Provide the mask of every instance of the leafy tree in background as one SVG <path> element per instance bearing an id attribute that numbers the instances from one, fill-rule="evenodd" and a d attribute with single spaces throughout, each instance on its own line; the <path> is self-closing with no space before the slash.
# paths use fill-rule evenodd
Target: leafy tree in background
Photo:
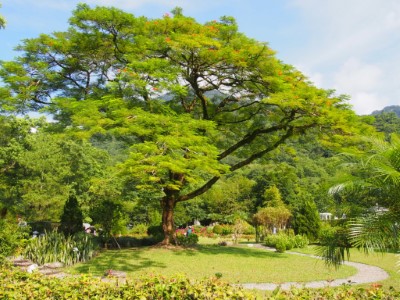
<path id="1" fill-rule="evenodd" d="M 296 69 L 279 61 L 267 44 L 258 42 L 240 33 L 234 18 L 227 17 L 201 24 L 186 16 L 179 9 L 173 10 L 173 16 L 166 15 L 162 18 L 152 20 L 142 17 L 137 17 L 114 8 L 96 7 L 80 4 L 73 13 L 68 31 L 26 40 L 18 48 L 24 54 L 12 62 L 3 62 L 0 73 L 5 85 L 0 91 L 3 110 L 22 111 L 45 108 L 64 126 L 73 124 L 81 137 L 99 134 L 127 135 L 137 137 L 131 143 L 130 156 L 120 167 L 124 176 L 130 176 L 136 188 L 160 194 L 163 226 L 165 237 L 163 243 L 168 244 L 174 232 L 173 211 L 177 203 L 190 200 L 208 191 L 224 174 L 243 168 L 275 150 L 290 139 L 312 130 L 330 146 L 337 147 L 349 140 L 353 133 L 363 127 L 354 113 L 348 107 L 343 97 L 335 97 L 333 92 L 316 88 Z"/>
<path id="2" fill-rule="evenodd" d="M 64 206 L 63 211 L 60 222 L 60 229 L 66 236 L 73 235 L 78 232 L 83 231 L 83 216 L 77 199 L 75 195 L 70 195 Z"/>
<path id="3" fill-rule="evenodd" d="M 1 116 L 0 121 L 0 126 L 2 133 L 0 141 L 0 184 L 1 206 L 6 210 L 11 210 L 12 213 L 21 215 L 29 221 L 41 221 L 45 220 L 58 221 L 61 215 L 64 204 L 71 190 L 76 194 L 85 211 L 88 211 L 88 200 L 86 196 L 91 184 L 92 178 L 103 176 L 108 158 L 104 151 L 92 147 L 89 143 L 77 141 L 63 134 L 58 134 L 51 131 L 52 124 L 47 124 L 45 120 L 19 119 L 20 118 Z"/>
<path id="4" fill-rule="evenodd" d="M 0 200 L 2 212 L 0 216 L 4 217 L 8 214 L 8 210 L 12 210 L 16 213 L 14 208 L 18 205 L 18 200 L 20 199 L 21 195 L 16 183 L 23 175 L 21 169 L 20 169 L 18 160 L 20 156 L 28 147 L 26 139 L 29 134 L 31 126 L 34 126 L 30 120 L 22 119 L 18 119 L 14 117 L 0 116 L 0 129 L 2 133 L 0 136 Z"/>
<path id="5" fill-rule="evenodd" d="M 250 215 L 253 213 L 254 207 L 254 202 L 251 194 L 255 181 L 247 178 L 239 172 L 237 172 L 231 176 L 227 176 L 222 179 L 211 189 L 198 198 L 203 201 L 209 213 L 208 218 L 212 221 L 217 221 L 225 223 L 233 223 L 238 216 L 241 215 L 246 219 L 250 219 Z"/>
<path id="6" fill-rule="evenodd" d="M 261 226 L 262 231 L 261 234 L 262 234 L 261 239 L 269 233 L 271 233 L 275 230 L 281 230 L 286 228 L 289 219 L 292 215 L 290 211 L 286 206 L 283 201 L 280 193 L 276 186 L 272 186 L 264 191 L 264 200 L 265 206 L 261 207 L 253 217 L 253 223 L 257 226 Z"/>
<path id="7" fill-rule="evenodd" d="M 92 208 L 91 213 L 91 217 L 94 223 L 98 228 L 100 234 L 103 240 L 106 245 L 114 235 L 121 233 L 126 227 L 126 218 L 124 214 L 125 211 L 122 204 L 116 200 L 105 200 L 100 203 Z M 114 237 L 114 242 L 116 242 L 117 246 L 120 247 L 116 240 Z"/>
<path id="8" fill-rule="evenodd" d="M 310 201 L 306 201 L 301 208 L 293 212 L 293 220 L 292 224 L 295 234 L 305 235 L 312 241 L 318 240 L 319 231 L 321 227 L 321 223 L 318 211 L 315 203 Z"/>

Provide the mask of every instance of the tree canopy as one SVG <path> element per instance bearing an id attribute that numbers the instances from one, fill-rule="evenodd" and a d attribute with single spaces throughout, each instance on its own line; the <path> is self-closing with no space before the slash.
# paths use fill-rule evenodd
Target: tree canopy
<path id="1" fill-rule="evenodd" d="M 301 72 L 277 59 L 267 44 L 247 37 L 240 32 L 234 18 L 226 16 L 201 24 L 183 14 L 178 8 L 158 19 L 138 17 L 115 8 L 93 7 L 80 3 L 69 20 L 70 26 L 66 32 L 56 32 L 25 40 L 16 48 L 23 54 L 13 61 L 1 63 L 0 76 L 5 84 L 0 90 L 1 112 L 24 112 L 41 109 L 51 114 L 65 132 L 82 139 L 111 135 L 126 143 L 129 148 L 129 157 L 117 166 L 119 174 L 128 178 L 128 182 L 137 189 L 143 189 L 158 196 L 161 201 L 163 227 L 165 235 L 164 243 L 168 243 L 173 233 L 173 210 L 178 202 L 190 200 L 208 191 L 223 175 L 240 169 L 266 156 L 291 139 L 311 132 L 328 146 L 337 147 L 350 144 L 359 131 L 368 130 L 346 103 L 346 98 L 337 96 L 333 92 L 315 87 Z"/>

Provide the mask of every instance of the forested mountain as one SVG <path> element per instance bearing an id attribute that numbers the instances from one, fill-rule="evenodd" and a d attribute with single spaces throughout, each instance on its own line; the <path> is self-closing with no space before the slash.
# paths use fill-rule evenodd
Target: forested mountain
<path id="1" fill-rule="evenodd" d="M 400 106 L 394 106 L 396 105 L 392 106 L 388 106 L 383 109 L 384 110 L 378 111 L 374 111 L 372 115 L 373 115 L 375 119 L 374 124 L 378 131 L 383 132 L 385 133 L 388 138 L 390 134 L 395 133 L 400 134 Z"/>
<path id="2" fill-rule="evenodd" d="M 385 107 L 381 110 L 377 110 L 373 112 L 372 111 L 372 115 L 376 115 L 384 113 L 394 112 L 397 116 L 398 117 L 400 118 L 400 106 L 398 105 L 392 105 L 390 106 Z"/>

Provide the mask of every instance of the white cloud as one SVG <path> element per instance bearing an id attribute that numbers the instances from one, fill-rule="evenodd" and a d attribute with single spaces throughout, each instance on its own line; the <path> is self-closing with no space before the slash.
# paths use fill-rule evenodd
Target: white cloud
<path id="1" fill-rule="evenodd" d="M 291 0 L 291 8 L 297 10 L 302 16 L 301 20 L 305 25 L 304 34 L 304 44 L 297 48 L 291 55 L 296 58 L 297 64 L 301 63 L 312 81 L 315 74 L 323 74 L 323 77 L 316 77 L 315 83 L 321 82 L 323 88 L 335 88 L 339 94 L 347 94 L 351 97 L 350 101 L 357 113 L 365 114 L 392 104 L 400 104 L 400 93 L 397 87 L 400 79 L 400 66 L 398 66 L 400 47 L 399 35 L 400 29 L 400 0 L 354 0 L 350 1 L 346 0 L 325 1 L 315 0 Z"/>
<path id="2" fill-rule="evenodd" d="M 359 59 L 355 58 L 350 58 L 343 64 L 341 68 L 337 71 L 333 77 L 334 85 L 337 89 L 351 94 L 360 91 L 371 91 L 380 88 L 382 80 L 382 70 L 376 65 L 362 63 Z"/>
<path id="3" fill-rule="evenodd" d="M 355 0 L 351 1 L 343 0 L 328 1 L 312 0 L 293 0 L 292 5 L 300 10 L 308 30 L 308 34 L 312 35 L 311 40 L 313 51 L 306 55 L 307 59 L 314 65 L 330 64 L 332 60 L 339 59 L 345 59 L 349 56 L 363 56 L 372 55 L 377 51 L 386 47 L 395 41 L 392 36 L 397 36 L 400 29 L 400 1 L 394 0 L 387 0 L 383 1 L 375 0 Z"/>
<path id="4" fill-rule="evenodd" d="M 386 99 L 382 98 L 374 93 L 370 93 L 358 92 L 354 94 L 353 93 L 351 104 L 353 105 L 353 109 L 359 114 L 364 115 L 369 114 L 376 110 L 380 110 L 384 108 L 386 106 L 390 105 L 390 102 Z"/>

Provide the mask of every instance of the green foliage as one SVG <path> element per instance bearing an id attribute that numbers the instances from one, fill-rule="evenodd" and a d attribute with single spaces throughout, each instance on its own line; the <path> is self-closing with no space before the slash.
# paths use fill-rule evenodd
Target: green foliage
<path id="1" fill-rule="evenodd" d="M 228 235 L 233 233 L 233 229 L 232 225 L 226 224 L 218 224 L 213 227 L 213 233 L 224 236 Z"/>
<path id="2" fill-rule="evenodd" d="M 91 179 L 96 176 L 100 176 L 104 171 L 104 165 L 107 161 L 107 156 L 105 152 L 94 148 L 87 142 L 81 142 L 53 131 L 57 125 L 51 125 L 42 119 L 36 120 L 28 118 L 5 117 L 0 116 L 0 127 L 2 134 L 0 141 L 0 201 L 2 205 L 15 214 L 22 215 L 28 222 L 45 220 L 52 221 L 59 221 L 64 205 L 72 189 L 83 205 L 83 209 L 87 208 L 86 195 L 91 183 Z"/>
<path id="3" fill-rule="evenodd" d="M 298 210 L 294 212 L 294 216 L 292 224 L 294 230 L 296 234 L 302 235 L 306 235 L 310 240 L 314 241 L 318 239 L 318 237 L 321 225 L 321 222 L 317 208 L 314 202 L 306 201 Z"/>
<path id="4" fill-rule="evenodd" d="M 387 212 L 381 215 L 377 214 L 373 214 L 357 218 L 348 222 L 349 230 L 349 240 L 354 247 L 362 249 L 367 253 L 378 251 L 384 252 L 389 251 L 396 251 L 400 249 L 400 224 L 394 221 L 399 216 L 395 213 Z"/>
<path id="5" fill-rule="evenodd" d="M 25 226 L 26 227 L 20 227 L 17 223 L 12 221 L 11 218 L 4 219 L 0 218 L 0 265 L 6 257 L 13 255 L 17 252 L 20 252 L 27 241 L 29 234 L 29 227 Z"/>
<path id="6" fill-rule="evenodd" d="M 119 236 L 121 237 L 116 237 L 114 242 L 116 241 L 117 244 L 111 243 L 110 247 L 117 248 L 127 248 L 138 247 L 149 246 L 154 245 L 160 241 L 160 239 L 157 240 L 157 239 L 152 236 L 133 237 L 131 236 Z"/>
<path id="7" fill-rule="evenodd" d="M 129 155 L 117 156 L 123 161 L 115 169 L 124 180 L 126 189 L 120 187 L 128 200 L 133 188 L 155 195 L 147 198 L 162 203 L 166 244 L 173 233 L 173 210 L 177 203 L 190 200 L 206 192 L 226 173 L 236 171 L 264 157 L 270 160 L 272 153 L 291 139 L 311 131 L 333 149 L 352 144 L 356 133 L 366 128 L 348 107 L 344 97 L 336 97 L 332 91 L 316 88 L 304 75 L 294 68 L 281 62 L 267 44 L 248 37 L 241 33 L 234 18 L 226 17 L 201 24 L 183 15 L 180 9 L 174 10 L 174 16 L 155 19 L 135 16 L 115 8 L 101 7 L 92 8 L 84 4 L 79 4 L 70 19 L 70 26 L 66 31 L 24 40 L 17 48 L 23 54 L 10 62 L 0 62 L 0 77 L 5 86 L 0 89 L 0 106 L 2 111 L 16 113 L 44 109 L 59 121 L 55 127 L 79 138 L 93 140 L 94 135 L 113 136 L 130 146 Z M 231 211 L 256 212 L 252 197 L 233 188 L 231 194 L 221 200 L 223 205 L 217 215 L 231 217 Z M 51 195 L 59 195 L 59 201 L 63 202 L 71 187 L 80 196 L 85 195 L 94 176 L 80 176 L 87 173 L 73 170 L 74 175 L 63 192 L 57 183 Z M 36 193 L 26 184 L 27 202 L 34 203 L 47 191 Z M 34 180 L 27 180 L 34 186 L 41 186 L 40 169 L 36 166 Z M 71 156 L 70 163 L 79 162 L 81 156 Z M 241 179 L 241 185 L 249 187 L 253 182 Z M 46 184 L 54 176 L 45 176 Z M 233 223 L 234 219 L 223 221 Z M 13 196 L 14 201 L 20 198 Z"/>
<path id="8" fill-rule="evenodd" d="M 152 225 L 148 227 L 147 232 L 148 235 L 152 236 L 155 240 L 160 241 L 161 241 L 164 235 L 164 234 L 163 230 L 162 225 Z"/>
<path id="9" fill-rule="evenodd" d="M 91 208 L 90 214 L 94 224 L 98 227 L 99 233 L 103 239 L 103 243 L 107 243 L 112 236 L 120 233 L 126 230 L 126 214 L 125 216 L 122 203 L 116 201 L 108 200 L 104 200 Z"/>
<path id="10" fill-rule="evenodd" d="M 308 246 L 309 245 L 309 241 L 307 237 L 308 236 L 300 235 L 295 235 L 294 238 L 294 248 L 304 248 Z"/>
<path id="11" fill-rule="evenodd" d="M 279 239 L 275 244 L 276 251 L 279 253 L 283 253 L 287 250 L 290 250 L 291 249 L 289 244 L 284 240 L 283 239 Z"/>
<path id="12" fill-rule="evenodd" d="M 336 267 L 343 263 L 344 260 L 349 258 L 351 245 L 347 229 L 342 227 L 326 227 L 321 230 L 319 241 L 320 245 L 317 250 L 318 255 L 324 258 L 325 262 L 329 265 L 332 265 Z"/>
<path id="13" fill-rule="evenodd" d="M 244 176 L 240 172 L 237 174 L 232 174 L 229 176 L 224 176 L 207 192 L 199 197 L 199 200 L 203 202 L 207 210 L 210 214 L 208 218 L 221 223 L 233 223 L 237 217 L 238 213 L 243 212 L 246 216 L 252 212 L 254 206 L 253 199 L 253 192 L 252 190 L 256 182 L 255 181 Z"/>
<path id="14" fill-rule="evenodd" d="M 268 232 L 272 233 L 274 228 L 279 230 L 285 228 L 288 221 L 291 215 L 290 211 L 284 206 L 277 207 L 264 207 L 259 209 L 257 213 L 253 216 L 253 220 L 254 224 L 263 226 L 264 236 Z"/>
<path id="15" fill-rule="evenodd" d="M 291 250 L 293 248 L 302 248 L 306 247 L 309 243 L 309 241 L 307 237 L 302 235 L 294 235 L 283 233 L 279 233 L 281 234 L 273 235 L 268 235 L 265 239 L 265 245 L 269 247 L 274 247 L 277 251 L 282 253 L 287 250 Z"/>
<path id="16" fill-rule="evenodd" d="M 385 137 L 389 139 L 391 134 L 396 133 L 400 133 L 400 112 L 398 115 L 393 111 L 389 111 L 391 112 L 383 112 L 375 115 L 375 120 L 373 124 L 377 129 L 380 133 L 381 132 L 385 133 Z"/>
<path id="17" fill-rule="evenodd" d="M 397 291 L 393 288 L 388 288 L 390 289 L 383 288 L 381 284 L 373 284 L 369 286 L 365 287 L 354 287 L 348 284 L 346 284 L 336 288 L 328 287 L 320 289 L 316 289 L 294 288 L 286 291 L 282 290 L 278 290 L 274 291 L 273 295 L 273 299 L 279 300 L 294 299 L 333 299 L 337 300 L 364 299 L 374 299 L 379 300 L 392 299 L 396 299 L 400 297 L 400 291 Z"/>
<path id="18" fill-rule="evenodd" d="M 273 207 L 280 207 L 285 205 L 282 199 L 281 193 L 280 192 L 278 188 L 274 185 L 264 191 L 264 195 L 263 196 L 265 203 L 264 201 L 264 206 Z"/>
<path id="19" fill-rule="evenodd" d="M 371 144 L 369 152 L 356 155 L 351 153 L 347 155 L 352 176 L 348 176 L 343 178 L 342 182 L 331 188 L 330 192 L 335 195 L 351 195 L 355 198 L 368 198 L 367 204 L 372 209 L 365 213 L 363 217 L 359 217 L 348 223 L 349 227 L 344 230 L 339 230 L 325 241 L 324 247 L 321 251 L 327 261 L 334 264 L 340 264 L 345 257 L 345 250 L 352 245 L 362 248 L 365 252 L 371 252 L 375 250 L 382 250 L 391 249 L 398 250 L 400 245 L 399 240 L 400 239 L 398 221 L 400 217 L 400 142 L 399 136 L 392 134 L 389 143 L 381 139 L 367 139 Z M 385 207 L 387 211 L 372 211 L 380 205 Z"/>
<path id="20" fill-rule="evenodd" d="M 254 295 L 237 286 L 233 286 L 215 278 L 199 280 L 195 280 L 179 275 L 167 277 L 161 275 L 147 276 L 143 276 L 135 279 L 126 284 L 120 285 L 113 283 L 106 283 L 97 278 L 86 276 L 82 276 L 60 279 L 44 277 L 39 274 L 30 274 L 24 273 L 15 269 L 8 269 L 2 268 L 0 271 L 0 279 L 4 288 L 0 289 L 0 299 L 23 299 L 28 296 L 37 299 L 151 299 L 237 299 L 257 299 Z"/>
<path id="21" fill-rule="evenodd" d="M 73 235 L 79 232 L 83 232 L 83 216 L 78 201 L 74 195 L 70 195 L 63 208 L 63 213 L 61 217 L 60 226 L 60 231 L 67 235 Z"/>
<path id="22" fill-rule="evenodd" d="M 177 244 L 185 247 L 189 247 L 197 245 L 199 239 L 197 234 L 193 233 L 192 233 L 188 235 L 181 234 L 177 234 L 176 236 Z"/>
<path id="23" fill-rule="evenodd" d="M 141 223 L 133 226 L 129 231 L 129 233 L 134 234 L 143 235 L 147 234 L 149 226 L 145 224 Z"/>
<path id="24" fill-rule="evenodd" d="M 1 15 L 0 16 L 0 29 L 4 29 L 6 24 L 6 22 L 5 18 Z M 0 9 L 1 7 L 1 2 L 0 4 Z"/>
<path id="25" fill-rule="evenodd" d="M 60 262 L 68 266 L 80 262 L 84 262 L 90 260 L 96 253 L 96 246 L 92 236 L 84 233 L 66 236 L 63 234 L 56 231 L 48 232 L 36 238 L 31 238 L 28 242 L 24 250 L 23 255 L 27 258 L 40 265 L 53 262 Z"/>

